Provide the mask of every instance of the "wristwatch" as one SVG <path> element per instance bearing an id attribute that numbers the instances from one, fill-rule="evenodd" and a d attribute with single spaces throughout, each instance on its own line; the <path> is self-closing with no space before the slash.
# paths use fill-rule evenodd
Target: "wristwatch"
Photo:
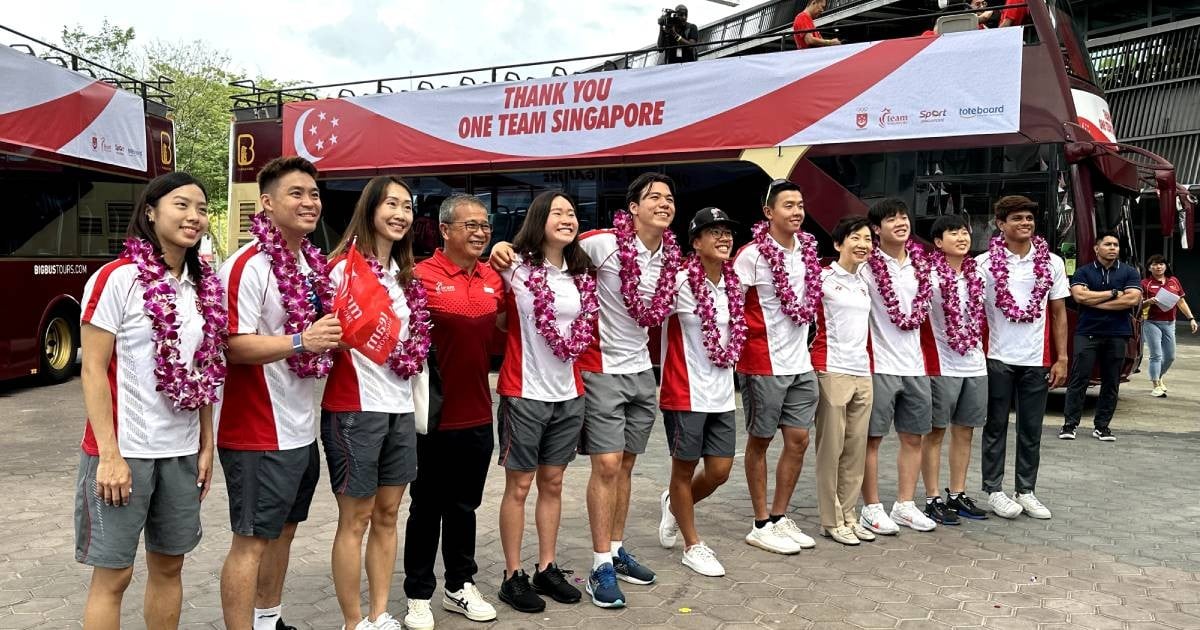
<path id="1" fill-rule="evenodd" d="M 297 333 L 292 335 L 292 349 L 294 354 L 298 354 L 304 351 L 304 348 L 301 333 Z"/>
<path id="2" fill-rule="evenodd" d="M 1116 289 L 1112 289 L 1112 297 L 1109 299 L 1117 299 L 1120 295 L 1120 290 Z"/>

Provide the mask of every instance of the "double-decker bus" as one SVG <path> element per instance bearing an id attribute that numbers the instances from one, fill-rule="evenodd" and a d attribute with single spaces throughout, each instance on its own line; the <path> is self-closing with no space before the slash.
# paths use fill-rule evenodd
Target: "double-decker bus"
<path id="1" fill-rule="evenodd" d="M 672 176 L 678 184 L 676 228 L 681 234 L 691 211 L 717 205 L 742 220 L 742 243 L 761 214 L 764 190 L 774 177 L 788 177 L 804 189 L 809 223 L 825 253 L 831 253 L 827 233 L 843 215 L 864 212 L 876 198 L 901 197 L 913 210 L 916 234 L 925 236 L 938 215 L 964 213 L 975 228 L 974 250 L 983 251 L 992 232 L 991 204 L 1002 195 L 1023 194 L 1041 205 L 1041 231 L 1071 270 L 1092 260 L 1094 233 L 1100 229 L 1128 229 L 1129 204 L 1147 187 L 1157 191 L 1165 226 L 1192 227 L 1190 205 L 1179 195 L 1171 165 L 1157 156 L 1115 143 L 1112 119 L 1065 0 L 1029 0 L 1026 25 L 978 31 L 971 10 L 929 11 L 922 0 L 900 0 L 909 16 L 844 25 L 838 36 L 867 43 L 780 53 L 779 38 L 733 40 L 743 56 L 640 69 L 623 69 L 568 75 L 554 62 L 268 92 L 245 82 L 235 99 L 231 154 L 231 203 L 242 219 L 230 222 L 231 242 L 247 242 L 246 224 L 259 196 L 252 177 L 263 161 L 282 153 L 306 156 L 320 168 L 326 215 L 315 240 L 327 246 L 341 233 L 366 178 L 383 172 L 403 175 L 414 185 L 418 253 L 427 254 L 436 246 L 436 210 L 442 198 L 457 192 L 475 193 L 489 203 L 494 240 L 511 239 L 533 197 L 544 189 L 562 188 L 579 200 L 581 228 L 606 227 L 623 204 L 626 185 L 639 173 L 652 168 Z M 521 79 L 528 67 L 550 72 L 549 79 Z M 322 90 L 341 89 L 338 98 L 316 98 Z M 463 85 L 431 89 L 436 81 Z"/>
<path id="2" fill-rule="evenodd" d="M 79 343 L 80 300 L 86 279 L 120 251 L 137 196 L 150 178 L 174 169 L 173 127 L 168 118 L 166 80 L 140 81 L 0 25 L 0 65 L 0 187 L 4 201 L 4 228 L 0 232 L 0 295 L 11 301 L 0 313 L 0 379 L 37 375 L 50 382 L 64 381 L 74 373 Z"/>

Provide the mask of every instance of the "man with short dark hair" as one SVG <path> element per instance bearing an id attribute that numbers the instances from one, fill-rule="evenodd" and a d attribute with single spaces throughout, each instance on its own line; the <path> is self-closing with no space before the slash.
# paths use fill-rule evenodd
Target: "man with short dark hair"
<path id="1" fill-rule="evenodd" d="M 1116 232 L 1105 231 L 1098 233 L 1094 247 L 1096 261 L 1075 271 L 1071 281 L 1071 294 L 1080 309 L 1074 339 L 1073 355 L 1064 412 L 1064 424 L 1058 438 L 1072 440 L 1079 424 L 1083 403 L 1093 366 L 1098 362 L 1101 380 L 1100 393 L 1095 412 L 1093 436 L 1102 441 L 1116 441 L 1109 427 L 1117 403 L 1121 368 L 1129 339 L 1132 335 L 1132 311 L 1141 301 L 1141 286 L 1139 274 L 1132 266 L 1119 262 L 1120 240 Z"/>
<path id="2" fill-rule="evenodd" d="M 798 49 L 806 49 L 812 47 L 821 47 L 838 45 L 842 43 L 840 39 L 834 38 L 824 38 L 819 31 L 815 30 L 815 21 L 824 11 L 828 0 L 809 0 L 804 10 L 800 11 L 796 16 L 793 23 L 793 37 Z"/>

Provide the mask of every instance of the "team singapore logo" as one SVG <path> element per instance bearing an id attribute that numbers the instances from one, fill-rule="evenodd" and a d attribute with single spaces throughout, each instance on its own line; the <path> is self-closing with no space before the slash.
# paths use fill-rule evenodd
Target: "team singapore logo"
<path id="1" fill-rule="evenodd" d="M 867 108 L 859 108 L 856 113 L 855 118 L 855 123 L 858 129 L 865 129 L 869 123 L 869 116 Z"/>
<path id="2" fill-rule="evenodd" d="M 878 123 L 879 127 L 884 128 L 891 126 L 900 126 L 907 125 L 910 117 L 906 114 L 893 114 L 891 108 L 884 108 L 881 113 L 878 119 Z"/>
<path id="3" fill-rule="evenodd" d="M 929 110 L 921 110 L 918 115 L 919 123 L 940 123 L 946 121 L 947 109 L 931 109 Z"/>
<path id="4" fill-rule="evenodd" d="M 1005 105 L 996 105 L 994 106 L 976 106 L 959 108 L 958 112 L 961 118 L 973 118 L 983 116 L 992 116 L 1003 115 L 1005 111 Z"/>

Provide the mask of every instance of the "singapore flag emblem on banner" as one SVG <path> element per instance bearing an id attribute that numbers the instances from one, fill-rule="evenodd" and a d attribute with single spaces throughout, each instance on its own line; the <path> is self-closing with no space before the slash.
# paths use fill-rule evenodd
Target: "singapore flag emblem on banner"
<path id="1" fill-rule="evenodd" d="M 730 58 L 625 71 L 589 73 L 539 80 L 289 103 L 284 107 L 284 152 L 317 162 L 322 171 L 521 162 L 559 158 L 589 158 L 936 137 L 1011 133 L 1019 130 L 1022 46 L 1021 28 L 981 31 Z"/>

